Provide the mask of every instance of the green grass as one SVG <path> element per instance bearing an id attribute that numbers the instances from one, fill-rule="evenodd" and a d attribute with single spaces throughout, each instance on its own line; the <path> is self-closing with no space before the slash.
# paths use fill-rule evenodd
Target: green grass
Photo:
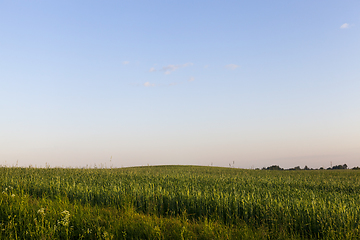
<path id="1" fill-rule="evenodd" d="M 348 170 L 328 171 L 324 170 L 308 171 L 266 171 L 208 167 L 184 166 L 159 166 L 115 169 L 12 168 L 0 167 L 0 239 L 360 239 L 360 171 Z"/>

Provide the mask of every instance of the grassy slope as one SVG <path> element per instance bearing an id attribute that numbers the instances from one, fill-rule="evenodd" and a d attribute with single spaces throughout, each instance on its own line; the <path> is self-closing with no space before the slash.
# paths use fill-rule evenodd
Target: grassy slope
<path id="1" fill-rule="evenodd" d="M 346 239 L 355 239 L 359 238 L 360 175 L 359 171 L 261 171 L 208 167 L 186 166 L 158 166 L 117 169 L 66 169 L 0 168 L 0 186 L 3 192 L 0 196 L 0 205 L 1 239 L 183 239 L 299 239 L 303 238 Z"/>

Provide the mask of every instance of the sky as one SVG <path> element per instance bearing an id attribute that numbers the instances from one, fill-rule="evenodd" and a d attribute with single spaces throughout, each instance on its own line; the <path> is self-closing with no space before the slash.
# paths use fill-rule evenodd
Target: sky
<path id="1" fill-rule="evenodd" d="M 91 167 L 97 166 L 116 167 L 159 165 L 195 165 L 246 168 L 261 168 L 276 164 L 284 168 L 297 166 L 317 168 L 346 163 L 350 167 L 360 165 L 360 0 L 326 1 L 257 1 L 187 1 L 141 0 L 105 1 L 20 1 L 0 0 L 0 165 L 12 166 Z"/>

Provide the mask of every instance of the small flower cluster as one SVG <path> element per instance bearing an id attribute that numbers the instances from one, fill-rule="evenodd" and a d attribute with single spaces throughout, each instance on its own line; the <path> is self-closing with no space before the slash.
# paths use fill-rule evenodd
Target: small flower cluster
<path id="1" fill-rule="evenodd" d="M 7 191 L 10 190 L 12 190 L 14 188 L 10 186 L 9 187 L 4 189 L 5 190 L 1 192 L 3 193 L 1 194 L 8 195 Z M 14 197 L 15 197 L 15 194 L 12 194 L 9 196 Z"/>
<path id="2" fill-rule="evenodd" d="M 37 212 L 39 214 L 45 216 L 45 209 L 44 208 L 40 208 Z"/>
<path id="3" fill-rule="evenodd" d="M 62 212 L 61 213 L 62 219 L 60 220 L 58 220 L 58 225 L 65 226 L 63 227 L 68 227 L 69 225 L 70 219 L 70 215 L 69 211 L 65 210 Z"/>

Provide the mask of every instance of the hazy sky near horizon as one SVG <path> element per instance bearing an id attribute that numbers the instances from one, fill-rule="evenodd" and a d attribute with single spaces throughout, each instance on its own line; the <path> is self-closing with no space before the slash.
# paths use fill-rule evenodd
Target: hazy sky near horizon
<path id="1" fill-rule="evenodd" d="M 0 1 L 0 165 L 43 166 L 79 166 L 107 164 L 115 167 L 166 164 L 182 164 L 227 166 L 231 163 L 240 168 L 262 167 L 276 164 L 286 168 L 299 165 L 317 168 L 346 163 L 350 166 L 360 166 L 360 1 L 287 1 L 77 1 L 6 1 Z"/>

